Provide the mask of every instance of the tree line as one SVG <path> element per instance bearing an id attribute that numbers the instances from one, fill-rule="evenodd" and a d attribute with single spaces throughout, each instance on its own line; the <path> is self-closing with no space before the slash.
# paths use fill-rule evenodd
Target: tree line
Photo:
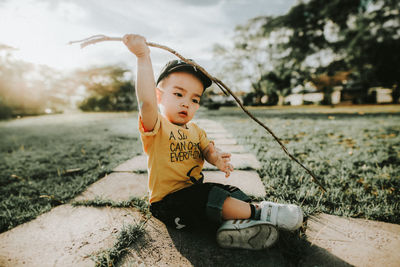
<path id="1" fill-rule="evenodd" d="M 217 69 L 221 77 L 228 79 L 233 83 L 243 87 L 243 81 L 249 81 L 250 92 L 247 96 L 258 102 L 261 97 L 268 96 L 268 100 L 272 105 L 282 102 L 283 97 L 289 94 L 294 87 L 303 87 L 306 83 L 311 82 L 317 90 L 324 93 L 323 103 L 330 104 L 330 96 L 335 86 L 341 86 L 346 89 L 360 91 L 360 103 L 366 98 L 371 87 L 380 87 L 391 88 L 394 102 L 398 101 L 400 94 L 399 82 L 400 76 L 400 2 L 396 0 L 334 0 L 328 1 L 314 0 L 300 2 L 291 8 L 289 12 L 280 16 L 263 16 L 252 19 L 246 23 L 236 27 L 231 47 L 217 45 L 214 49 L 218 64 Z"/>
<path id="2" fill-rule="evenodd" d="M 400 95 L 400 1 L 394 0 L 311 0 L 300 1 L 284 15 L 256 17 L 243 24 L 236 27 L 230 46 L 214 45 L 216 76 L 224 80 L 228 80 L 234 89 L 251 88 L 243 97 L 244 104 L 258 104 L 262 102 L 268 105 L 283 104 L 284 97 L 290 94 L 294 88 L 304 92 L 310 84 L 325 95 L 321 104 L 331 104 L 331 95 L 335 87 L 358 92 L 357 99 L 360 103 L 370 101 L 369 92 L 371 87 L 383 87 L 392 89 L 392 100 L 397 103 Z M 119 65 L 93 67 L 78 70 L 65 74 L 45 66 L 39 66 L 13 58 L 14 48 L 0 43 L 0 119 L 20 115 L 29 115 L 59 112 L 77 105 L 82 111 L 128 111 L 137 108 L 132 71 Z M 213 108 L 212 90 L 207 90 L 204 102 Z"/>
<path id="3" fill-rule="evenodd" d="M 62 73 L 44 65 L 37 65 L 20 60 L 13 57 L 14 48 L 0 43 L 0 119 L 20 116 L 62 112 L 67 109 L 73 109 L 77 107 L 84 111 L 129 111 L 133 110 L 137 107 L 132 72 L 126 68 L 118 65 L 102 66 L 76 70 L 69 73 Z"/>

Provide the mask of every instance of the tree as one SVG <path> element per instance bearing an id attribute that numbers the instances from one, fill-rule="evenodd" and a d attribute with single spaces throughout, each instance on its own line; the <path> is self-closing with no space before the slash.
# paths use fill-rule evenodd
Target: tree
<path id="1" fill-rule="evenodd" d="M 80 84 L 85 87 L 88 96 L 80 103 L 79 108 L 85 111 L 127 111 L 135 109 L 137 106 L 136 102 L 134 86 L 131 80 L 131 72 L 128 70 L 119 66 L 103 66 L 101 67 L 96 67 L 81 71 L 76 73 Z"/>
<path id="2" fill-rule="evenodd" d="M 364 11 L 353 17 L 348 29 L 344 33 L 345 44 L 347 55 L 346 60 L 352 68 L 354 74 L 354 78 L 360 82 L 365 88 L 381 86 L 389 88 L 393 88 L 393 99 L 395 102 L 399 100 L 400 68 L 400 38 L 400 2 L 392 0 L 377 0 L 373 1 L 361 1 L 364 5 Z"/>
<path id="3" fill-rule="evenodd" d="M 400 18 L 399 14 L 400 2 L 392 0 L 336 0 L 328 1 L 312 0 L 306 3 L 300 3 L 291 9 L 288 14 L 268 20 L 263 27 L 265 36 L 269 36 L 276 31 L 284 29 L 289 32 L 290 37 L 288 42 L 281 42 L 278 46 L 280 50 L 288 52 L 286 57 L 280 58 L 284 65 L 291 63 L 292 68 L 298 70 L 307 70 L 311 74 L 325 74 L 333 78 L 335 73 L 351 70 L 353 79 L 359 80 L 366 95 L 371 86 L 383 86 L 397 89 L 400 77 L 400 56 L 398 52 L 400 48 Z M 325 92 L 330 93 L 333 89 L 328 83 L 325 87 Z M 324 54 L 331 59 L 324 62 Z M 315 65 L 310 64 L 310 60 L 318 61 Z"/>
<path id="4" fill-rule="evenodd" d="M 246 68 L 259 71 L 251 71 L 248 76 L 253 86 L 253 91 L 267 93 L 263 88 L 268 85 L 268 91 L 280 92 L 283 96 L 288 90 L 306 81 L 321 82 L 320 75 L 328 76 L 332 82 L 327 82 L 323 86 L 319 86 L 325 94 L 325 102 L 329 104 L 333 86 L 341 85 L 343 81 L 337 82 L 336 78 L 343 73 L 352 72 L 346 78 L 353 79 L 362 85 L 363 91 L 366 95 L 371 86 L 381 86 L 393 88 L 394 95 L 399 95 L 400 63 L 400 35 L 400 2 L 393 0 L 335 0 L 329 1 L 311 0 L 304 2 L 300 2 L 296 5 L 285 15 L 274 17 L 259 17 L 251 20 L 242 26 L 236 28 L 233 47 L 229 53 L 219 48 L 220 54 L 230 59 L 226 62 L 235 62 L 232 73 L 243 72 Z"/>
<path id="5" fill-rule="evenodd" d="M 46 66 L 41 65 L 39 66 L 20 60 L 14 59 L 13 53 L 16 49 L 0 43 L 0 117 L 5 118 L 17 115 L 30 115 L 43 114 L 45 110 L 51 108 L 56 109 L 61 105 L 65 104 L 64 97 L 56 85 L 61 76 L 58 72 Z"/>
<path id="6" fill-rule="evenodd" d="M 286 75 L 288 71 L 277 59 L 282 56 L 282 51 L 278 50 L 274 42 L 263 35 L 262 26 L 273 17 L 258 17 L 248 21 L 246 24 L 237 26 L 235 30 L 235 34 L 233 38 L 234 45 L 230 48 L 219 45 L 214 46 L 214 53 L 217 59 L 218 76 L 231 81 L 236 88 L 251 88 L 251 92 L 247 94 L 244 100 L 246 104 L 256 104 L 254 105 L 282 103 L 283 97 L 289 92 L 288 88 L 291 82 L 287 83 L 287 77 L 285 76 L 280 83 L 275 85 L 276 79 L 268 80 L 267 77 L 277 75 L 277 73 Z M 267 103 L 262 103 L 265 95 L 268 98 Z M 287 87 L 282 87 L 284 79 Z"/>

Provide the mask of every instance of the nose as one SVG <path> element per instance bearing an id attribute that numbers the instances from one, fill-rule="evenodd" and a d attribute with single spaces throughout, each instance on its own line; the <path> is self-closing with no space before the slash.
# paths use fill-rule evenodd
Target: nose
<path id="1" fill-rule="evenodd" d="M 181 102 L 181 106 L 187 108 L 189 108 L 188 103 L 187 105 L 184 101 L 182 104 Z"/>

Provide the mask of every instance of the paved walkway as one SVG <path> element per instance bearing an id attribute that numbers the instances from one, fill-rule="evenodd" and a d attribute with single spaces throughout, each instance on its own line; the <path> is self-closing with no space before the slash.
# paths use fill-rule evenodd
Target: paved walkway
<path id="1" fill-rule="evenodd" d="M 123 226 L 140 220 L 141 214 L 133 209 L 117 208 L 72 207 L 69 203 L 57 207 L 33 220 L 0 235 L 0 266 L 93 266 L 94 264 L 90 257 L 100 251 L 112 247 L 116 239 L 116 235 Z M 344 266 L 352 265 L 363 266 L 400 266 L 400 225 L 345 218 L 323 214 L 312 218 L 308 221 L 307 236 L 312 245 L 302 257 L 301 266 L 329 265 Z M 147 266 L 225 265 L 280 266 L 290 265 L 294 261 L 278 248 L 262 251 L 228 250 L 219 248 L 212 233 L 185 232 L 167 228 L 156 219 L 152 219 L 147 223 L 145 240 L 147 241 L 145 246 L 131 248 L 122 262 L 122 266 L 134 266 L 142 263 Z M 212 165 L 206 164 L 204 172 L 207 181 L 234 184 L 248 194 L 260 197 L 265 196 L 264 186 L 256 171 L 261 166 L 254 155 L 250 154 L 219 124 L 210 120 L 198 120 L 197 123 L 207 131 L 209 136 L 221 150 L 232 153 L 232 160 L 235 170 L 228 179 Z M 128 200 L 133 196 L 141 197 L 146 195 L 147 187 L 147 169 L 145 156 L 137 156 L 115 168 L 114 172 L 93 184 L 74 200 L 89 200 L 100 197 L 117 201 Z"/>

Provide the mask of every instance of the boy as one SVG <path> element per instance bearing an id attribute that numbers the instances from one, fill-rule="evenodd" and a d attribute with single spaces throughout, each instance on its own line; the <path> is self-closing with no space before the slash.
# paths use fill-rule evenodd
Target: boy
<path id="1" fill-rule="evenodd" d="M 295 230 L 301 226 L 303 217 L 301 209 L 295 205 L 284 205 L 264 201 L 259 204 L 251 204 L 249 197 L 236 187 L 210 183 L 203 183 L 203 177 L 202 170 L 204 159 L 225 173 L 228 178 L 234 167 L 230 164 L 230 154 L 221 152 L 215 148 L 214 143 L 208 139 L 206 133 L 191 121 L 199 107 L 201 96 L 206 88 L 210 86 L 212 82 L 205 74 L 183 61 L 173 60 L 165 66 L 155 83 L 149 49 L 143 36 L 130 34 L 123 37 L 123 42 L 127 47 L 137 58 L 137 72 L 136 91 L 139 107 L 139 127 L 144 151 L 148 156 L 148 164 L 149 178 L 148 182 L 150 209 L 153 215 L 168 225 L 178 229 L 211 223 L 220 227 L 217 232 L 217 242 L 221 247 L 232 248 L 262 249 L 272 246 L 278 238 L 277 228 L 289 230 Z"/>

